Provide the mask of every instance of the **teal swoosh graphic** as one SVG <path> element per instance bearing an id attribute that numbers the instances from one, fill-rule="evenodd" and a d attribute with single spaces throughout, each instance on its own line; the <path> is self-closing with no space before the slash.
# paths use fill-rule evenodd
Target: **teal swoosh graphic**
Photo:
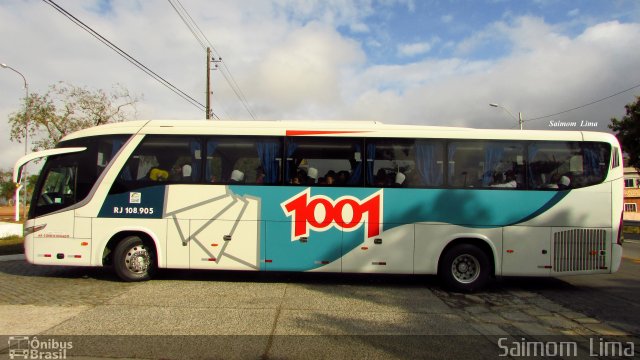
<path id="1" fill-rule="evenodd" d="M 540 191 L 473 189 L 398 189 L 391 188 L 383 190 L 383 231 L 402 225 L 421 222 L 438 222 L 475 228 L 493 228 L 518 224 L 534 218 L 550 209 L 567 195 L 569 191 Z M 230 190 L 238 196 L 247 195 L 261 199 L 261 220 L 266 220 L 266 230 L 260 239 L 261 247 L 266 247 L 266 258 L 273 261 L 267 265 L 267 270 L 306 271 L 318 268 L 324 265 L 320 261 L 334 262 L 364 242 L 364 226 L 352 232 L 342 232 L 334 227 L 322 232 L 311 231 L 308 242 L 291 241 L 291 217 L 287 217 L 279 204 L 304 191 L 303 187 L 230 186 Z M 311 197 L 322 194 L 334 200 L 347 195 L 361 199 L 365 199 L 380 189 L 373 188 L 326 188 L 311 188 Z"/>
<path id="2" fill-rule="evenodd" d="M 511 190 L 469 189 L 435 189 L 431 190 L 395 189 L 385 190 L 385 201 L 384 222 L 390 224 L 385 229 L 402 224 L 421 222 L 439 222 L 475 228 L 488 228 L 514 225 L 531 219 L 543 213 L 552 207 L 565 197 L 568 191 L 533 191 Z"/>

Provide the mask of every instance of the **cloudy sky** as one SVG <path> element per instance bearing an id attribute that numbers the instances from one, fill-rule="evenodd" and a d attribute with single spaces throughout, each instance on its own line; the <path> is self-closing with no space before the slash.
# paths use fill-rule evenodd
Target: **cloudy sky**
<path id="1" fill-rule="evenodd" d="M 363 0 L 135 0 L 53 0 L 60 6 L 201 104 L 205 104 L 205 50 L 173 8 L 183 6 L 223 60 L 220 70 L 212 71 L 213 111 L 222 120 L 324 119 L 333 120 L 376 120 L 388 123 L 459 126 L 486 128 L 515 128 L 518 124 L 507 111 L 487 105 L 495 102 L 524 117 L 526 128 L 551 129 L 550 121 L 589 121 L 598 125 L 584 130 L 606 131 L 610 117 L 622 117 L 625 105 L 640 95 L 640 3 L 636 0 L 495 0 L 477 1 Z M 34 0 L 1 0 L 0 7 L 0 60 L 25 75 L 31 92 L 45 93 L 49 85 L 62 81 L 85 88 L 110 90 L 118 83 L 142 98 L 132 119 L 203 119 L 205 113 L 199 105 L 185 101 L 112 51 L 45 2 Z M 0 168 L 9 169 L 24 151 L 24 145 L 9 142 L 7 118 L 19 109 L 25 95 L 21 77 L 7 69 L 0 69 Z M 633 87 L 635 89 L 585 107 L 580 107 Z"/>

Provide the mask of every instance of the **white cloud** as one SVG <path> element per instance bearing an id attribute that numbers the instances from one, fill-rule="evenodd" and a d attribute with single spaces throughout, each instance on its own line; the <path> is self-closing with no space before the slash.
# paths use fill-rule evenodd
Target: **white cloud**
<path id="1" fill-rule="evenodd" d="M 509 116 L 488 106 L 489 102 L 497 102 L 525 115 L 525 119 L 556 112 L 589 102 L 637 84 L 631 75 L 636 73 L 640 50 L 636 44 L 640 34 L 640 24 L 612 22 L 595 24 L 574 37 L 566 35 L 560 26 L 536 17 L 516 17 L 477 29 L 473 35 L 454 44 L 451 39 L 432 39 L 388 49 L 392 54 L 422 55 L 419 61 L 406 64 L 373 64 L 366 56 L 366 47 L 384 48 L 374 37 L 367 37 L 362 44 L 340 33 L 339 29 L 364 30 L 369 16 L 376 11 L 374 3 L 368 0 L 298 1 L 291 0 L 195 1 L 183 2 L 221 54 L 259 119 L 332 119 L 379 120 L 390 123 L 411 123 L 503 128 L 516 125 Z M 204 113 L 161 86 L 42 2 L 9 2 L 0 5 L 0 46 L 3 50 L 0 60 L 17 68 L 26 76 L 32 91 L 43 93 L 51 83 L 61 80 L 95 89 L 110 89 L 113 84 L 120 83 L 136 94 L 145 94 L 137 109 L 139 118 L 204 118 Z M 204 103 L 204 52 L 166 2 L 116 0 L 107 15 L 90 10 L 93 5 L 85 2 L 63 2 L 63 6 L 171 82 Z M 9 142 L 6 118 L 19 107 L 23 91 L 20 78 L 0 68 L 0 132 L 6 137 L 1 139 L 0 168 L 10 168 L 23 151 L 23 145 Z M 213 71 L 213 110 L 224 119 L 245 119 L 249 117 L 219 71 Z M 605 130 L 609 117 L 623 114 L 625 104 L 633 100 L 633 93 L 628 93 L 591 107 L 564 115 L 568 118 L 599 121 L 599 130 Z M 498 57 L 483 57 L 477 60 L 469 56 L 493 43 L 509 50 Z M 455 56 L 438 58 L 431 54 L 436 41 L 448 48 L 456 47 Z M 415 3 L 388 0 L 384 6 L 403 6 L 415 12 Z M 525 127 L 547 128 L 544 121 L 526 123 Z"/>
<path id="2" fill-rule="evenodd" d="M 403 57 L 412 57 L 417 55 L 421 55 L 427 53 L 431 50 L 431 45 L 426 42 L 417 42 L 419 43 L 403 44 L 399 44 L 397 47 L 398 56 Z"/>
<path id="3" fill-rule="evenodd" d="M 350 26 L 350 30 L 354 33 L 368 33 L 370 30 L 368 25 L 364 23 L 360 22 L 361 23 L 355 23 L 351 25 Z"/>
<path id="4" fill-rule="evenodd" d="M 276 116 L 284 109 L 289 113 L 296 109 L 303 109 L 310 104 L 329 107 L 333 104 L 340 103 L 340 80 L 341 71 L 347 67 L 356 65 L 364 60 L 364 54 L 356 42 L 341 37 L 335 30 L 318 23 L 313 23 L 292 32 L 279 43 L 274 45 L 265 56 L 253 78 L 255 84 L 249 92 L 255 98 L 260 98 L 265 104 L 266 108 Z"/>
<path id="5" fill-rule="evenodd" d="M 510 26 L 503 25 L 504 37 L 515 43 L 516 52 L 497 61 L 431 60 L 407 65 L 368 70 L 361 76 L 371 81 L 366 82 L 353 106 L 356 117 L 374 116 L 375 120 L 429 124 L 508 128 L 517 125 L 509 116 L 487 106 L 492 102 L 498 102 L 510 108 L 513 113 L 523 112 L 526 119 L 557 112 L 581 105 L 637 84 L 637 80 L 619 74 L 633 74 L 640 50 L 632 44 L 640 34 L 640 24 L 602 23 L 587 29 L 578 37 L 571 39 L 555 32 L 553 28 L 536 20 L 521 19 Z M 605 131 L 610 116 L 621 116 L 624 104 L 633 100 L 632 92 L 595 106 L 560 116 L 570 119 L 585 119 L 598 122 L 597 130 Z M 548 129 L 544 120 L 525 124 L 528 127 Z"/>

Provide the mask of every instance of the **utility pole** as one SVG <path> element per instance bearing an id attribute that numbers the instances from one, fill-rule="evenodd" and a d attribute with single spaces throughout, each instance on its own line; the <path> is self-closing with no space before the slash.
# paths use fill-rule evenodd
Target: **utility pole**
<path id="1" fill-rule="evenodd" d="M 2 63 L 0 66 L 2 68 L 6 68 L 16 73 L 22 77 L 24 83 L 25 93 L 25 143 L 24 154 L 27 155 L 28 151 L 28 130 L 30 118 L 30 114 L 29 91 L 27 80 L 23 74 L 17 70 L 6 64 Z M 23 218 L 26 219 L 27 211 L 26 213 L 27 197 L 27 164 L 24 164 L 23 171 L 21 175 L 23 180 L 23 184 L 21 186 L 19 183 L 15 191 L 15 221 L 19 221 L 19 202 L 20 204 L 19 193 L 22 188 L 24 190 L 23 203 Z"/>
<path id="2" fill-rule="evenodd" d="M 211 48 L 207 47 L 206 73 L 206 79 L 207 77 L 206 84 L 206 118 L 207 120 L 211 119 L 212 110 L 211 109 L 211 102 L 210 98 L 211 90 L 210 86 L 211 74 L 211 64 L 212 60 L 211 53 Z"/>
<path id="3" fill-rule="evenodd" d="M 513 118 L 518 121 L 518 123 L 520 130 L 523 130 L 524 118 L 523 120 L 522 112 L 520 112 L 519 111 L 517 119 L 514 115 L 509 109 L 501 105 L 494 103 L 490 103 L 489 106 L 503 109 L 505 111 Z"/>
<path id="4" fill-rule="evenodd" d="M 518 118 L 520 130 L 523 130 L 523 125 L 524 121 L 522 117 L 522 113 L 520 111 L 519 113 Z"/>

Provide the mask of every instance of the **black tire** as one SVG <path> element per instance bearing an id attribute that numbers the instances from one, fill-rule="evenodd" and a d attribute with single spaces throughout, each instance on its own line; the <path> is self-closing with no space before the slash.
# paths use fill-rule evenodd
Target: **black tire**
<path id="1" fill-rule="evenodd" d="M 113 258 L 113 264 L 115 272 L 122 280 L 129 282 L 142 281 L 149 280 L 155 272 L 157 266 L 155 252 L 153 248 L 145 245 L 141 238 L 137 236 L 128 236 L 119 242 L 114 251 Z"/>
<path id="2" fill-rule="evenodd" d="M 491 262 L 488 256 L 483 250 L 476 246 L 469 244 L 459 244 L 448 250 L 442 257 L 439 266 L 438 274 L 445 288 L 458 292 L 472 292 L 480 290 L 486 285 L 490 278 L 492 269 Z"/>

